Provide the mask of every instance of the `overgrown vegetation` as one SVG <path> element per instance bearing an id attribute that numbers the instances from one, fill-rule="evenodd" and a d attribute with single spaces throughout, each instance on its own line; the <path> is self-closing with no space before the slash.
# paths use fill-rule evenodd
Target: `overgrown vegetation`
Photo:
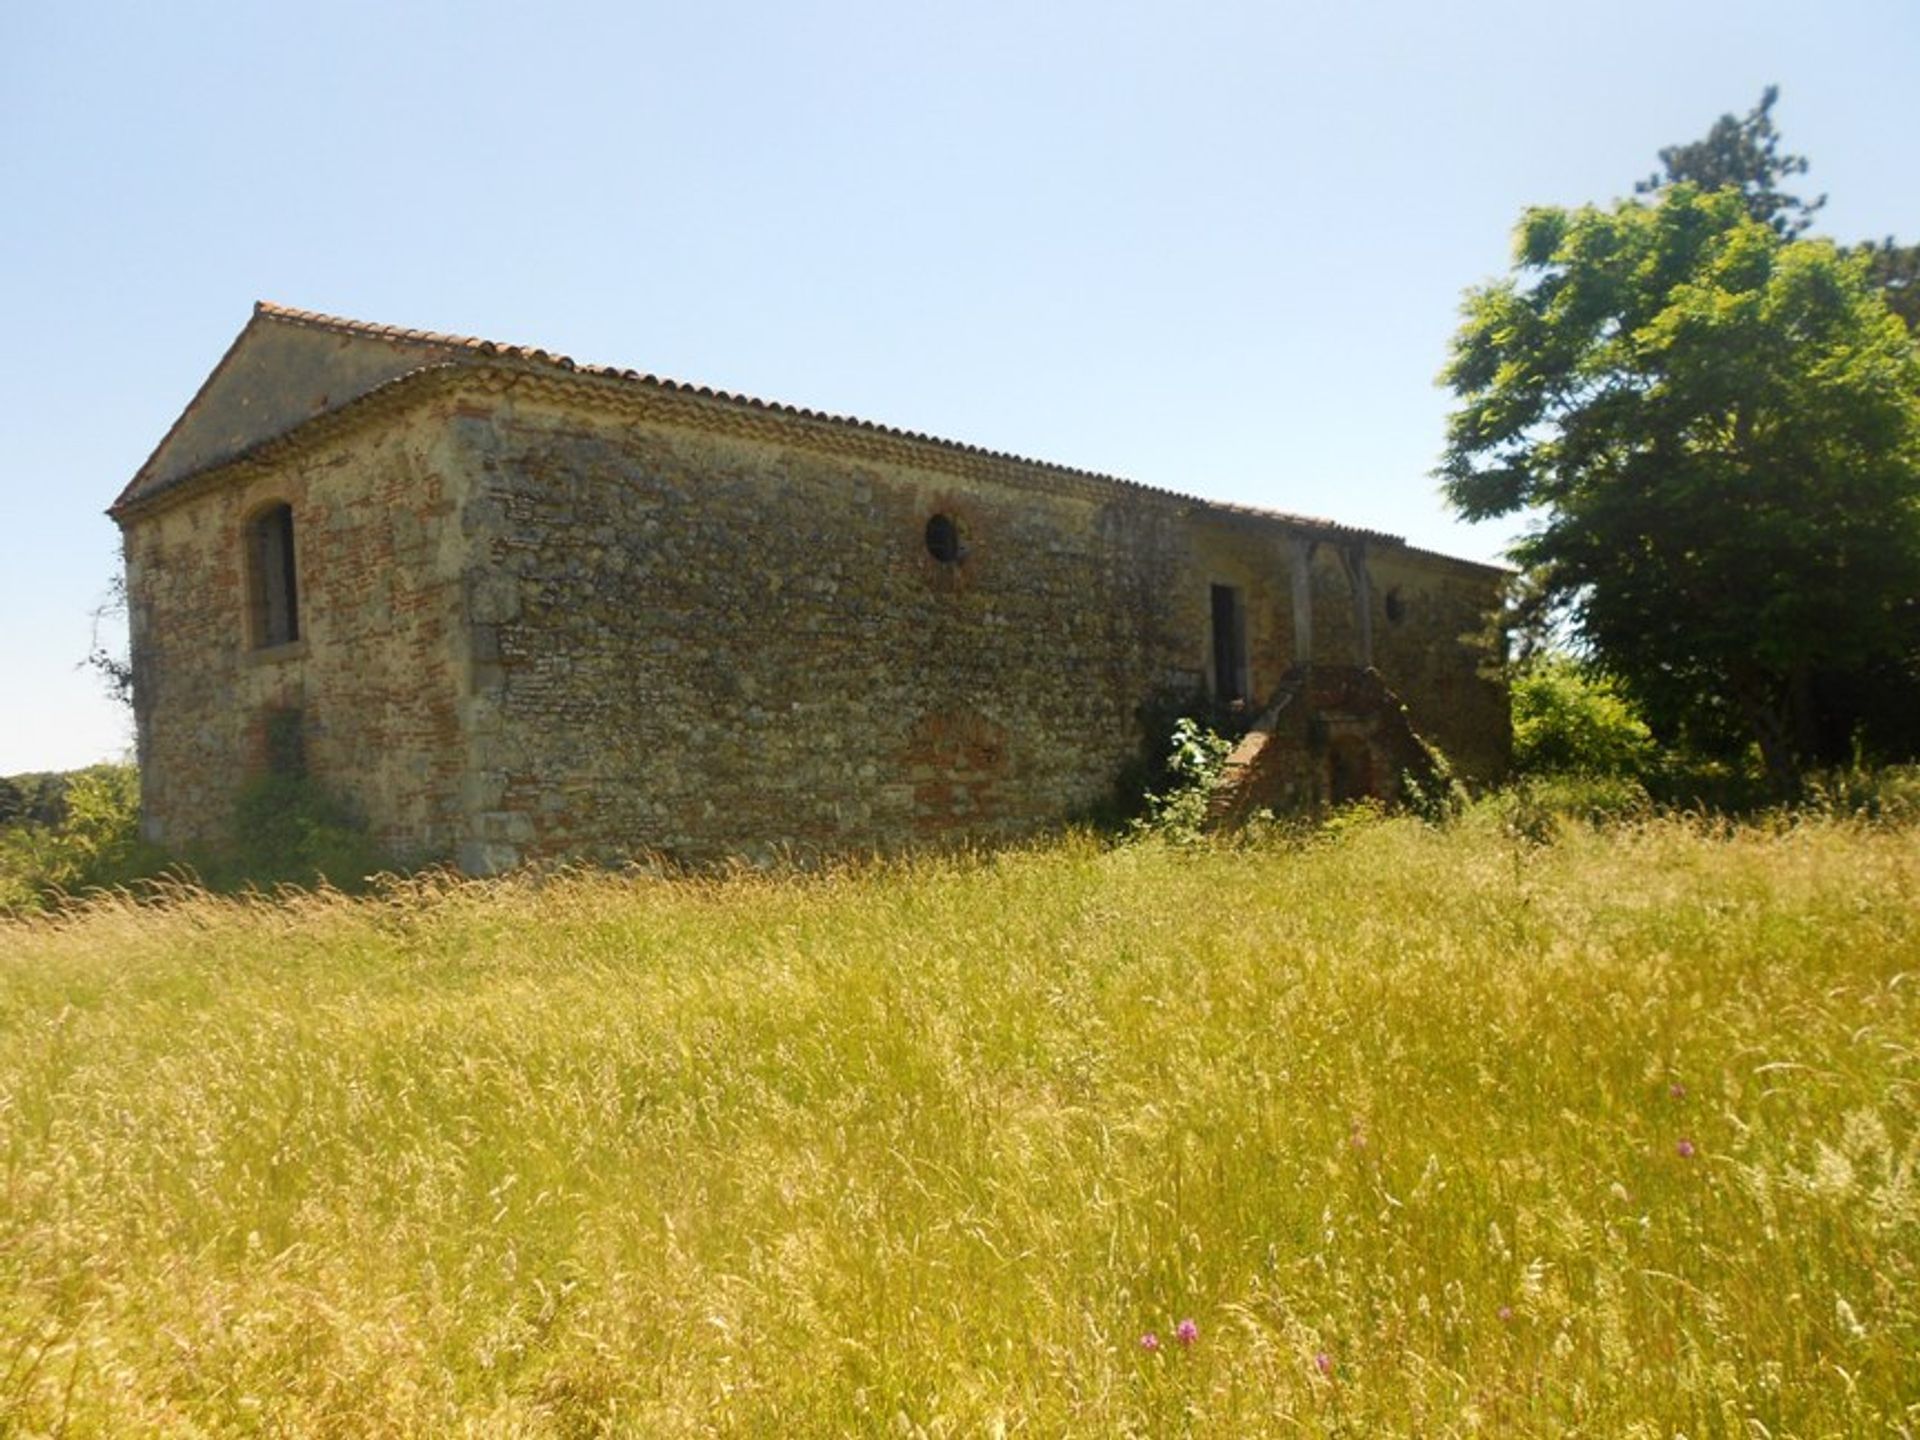
<path id="1" fill-rule="evenodd" d="M 1203 838 L 1209 809 L 1234 743 L 1191 717 L 1184 716 L 1175 721 L 1167 750 L 1162 788 L 1146 791 L 1141 812 L 1133 821 L 1128 832 L 1136 837 L 1152 836 L 1174 844 L 1192 844 Z"/>
<path id="2" fill-rule="evenodd" d="M 114 900 L 0 929 L 0 1140 L 0 1433 L 634 1435 L 1897 1434 L 1920 1425 L 1920 908 L 1920 851 L 1912 828 L 1804 815 L 1745 827 L 1670 819 L 1521 836 L 1486 804 L 1445 828 L 1358 812 L 1300 842 L 1202 848 L 1069 842 L 1029 852 L 793 876 L 662 881 L 583 874 L 494 883 L 392 882 L 372 898 Z"/>
<path id="3" fill-rule="evenodd" d="M 1609 677 L 1563 652 L 1548 650 L 1526 656 L 1512 667 L 1510 683 L 1514 732 L 1513 771 L 1505 788 L 1488 802 L 1598 822 L 1647 817 L 1656 813 L 1752 817 L 1768 813 L 1841 814 L 1877 818 L 1920 814 L 1915 802 L 1920 767 L 1852 765 L 1811 772 L 1803 776 L 1797 800 L 1784 812 L 1756 751 L 1728 757 L 1678 747 L 1661 748 L 1631 701 Z"/>
<path id="4" fill-rule="evenodd" d="M 138 827 L 138 776 L 129 764 L 103 764 L 67 774 L 18 777 L 0 783 L 0 799 L 31 794 L 26 803 L 5 806 L 6 818 L 0 820 L 0 915 L 37 908 L 92 888 L 122 885 L 162 870 L 166 857 L 140 841 Z"/>
<path id="5" fill-rule="evenodd" d="M 1520 776 L 1573 775 L 1638 778 L 1653 769 L 1659 755 L 1650 731 L 1633 706 L 1608 677 L 1595 673 L 1565 653 L 1549 652 L 1534 657 L 1515 668 L 1510 687 L 1513 730 L 1513 767 Z"/>
<path id="6" fill-rule="evenodd" d="M 354 810 L 307 775 L 266 773 L 248 780 L 236 797 L 232 844 L 203 857 L 200 865 L 215 888 L 231 890 L 249 886 L 310 885 L 320 881 L 349 892 L 364 889 L 374 874 L 392 867 Z"/>
<path id="7" fill-rule="evenodd" d="M 57 825 L 65 815 L 65 793 L 68 776 L 65 772 L 35 772 L 0 777 L 0 826 L 24 823 Z"/>
<path id="8" fill-rule="evenodd" d="M 0 780 L 0 802 L 25 796 L 0 819 L 0 916 L 57 908 L 90 891 L 126 887 L 163 889 L 187 878 L 218 891 L 324 884 L 347 891 L 363 890 L 375 874 L 391 867 L 359 818 L 306 776 L 265 774 L 241 786 L 228 843 L 173 854 L 140 839 L 138 772 L 132 764 L 103 764 L 76 772 Z"/>
<path id="9" fill-rule="evenodd" d="M 1137 752 L 1117 777 L 1110 805 L 1081 819 L 1100 830 L 1129 831 L 1151 814 L 1158 798 L 1191 786 L 1192 776 L 1181 772 L 1181 733 L 1217 736 L 1231 745 L 1247 732 L 1255 716 L 1245 703 L 1222 703 L 1203 691 L 1162 690 L 1140 706 L 1136 712 L 1141 742 Z"/>

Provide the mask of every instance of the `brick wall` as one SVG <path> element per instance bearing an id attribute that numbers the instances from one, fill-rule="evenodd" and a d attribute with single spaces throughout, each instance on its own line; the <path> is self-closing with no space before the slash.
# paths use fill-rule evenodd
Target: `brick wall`
<path id="1" fill-rule="evenodd" d="M 458 712 L 463 552 L 456 516 L 458 475 L 445 467 L 445 429 L 433 413 L 419 412 L 274 465 L 253 467 L 231 482 L 127 523 L 125 534 L 145 819 L 150 836 L 170 845 L 205 844 L 225 839 L 239 782 L 266 766 L 272 716 L 295 715 L 309 769 L 356 805 L 381 840 L 404 855 L 441 854 L 453 844 L 464 753 Z M 293 508 L 301 636 L 295 644 L 261 651 L 249 635 L 245 530 L 248 518 L 275 501 Z"/>

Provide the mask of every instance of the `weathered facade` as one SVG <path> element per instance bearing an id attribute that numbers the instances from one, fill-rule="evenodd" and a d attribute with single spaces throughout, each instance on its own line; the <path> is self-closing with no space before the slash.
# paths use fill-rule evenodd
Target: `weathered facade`
<path id="1" fill-rule="evenodd" d="M 293 762 L 352 800 L 394 852 L 491 871 L 524 859 L 658 849 L 692 858 L 784 848 L 802 853 L 1017 835 L 1095 809 L 1140 745 L 1143 703 L 1205 691 L 1259 709 L 1296 695 L 1301 740 L 1276 793 L 1300 803 L 1393 786 L 1392 755 L 1376 716 L 1391 711 L 1438 744 L 1467 775 L 1492 776 L 1506 762 L 1507 706 L 1466 642 L 1493 605 L 1500 572 L 1335 524 L 1209 503 L 1101 476 L 484 342 L 387 329 L 263 305 L 111 512 L 124 529 L 146 827 L 163 844 L 216 842 L 246 775 Z M 1377 670 L 1369 686 L 1329 686 L 1328 676 Z"/>

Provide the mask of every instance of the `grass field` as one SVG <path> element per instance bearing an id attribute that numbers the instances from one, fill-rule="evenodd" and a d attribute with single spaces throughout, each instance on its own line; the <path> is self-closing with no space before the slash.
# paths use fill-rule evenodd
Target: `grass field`
<path id="1" fill-rule="evenodd" d="M 1310 842 L 1200 852 L 1068 842 L 1029 852 L 802 877 L 677 881 L 582 877 L 248 904 L 197 897 L 0 927 L 0 1434 L 663 1435 L 1892 1435 L 1920 1433 L 1920 832 L 1831 822 L 1721 830 L 1669 821 L 1523 844 L 1485 810 L 1444 831 L 1404 821 L 1358 823 Z"/>

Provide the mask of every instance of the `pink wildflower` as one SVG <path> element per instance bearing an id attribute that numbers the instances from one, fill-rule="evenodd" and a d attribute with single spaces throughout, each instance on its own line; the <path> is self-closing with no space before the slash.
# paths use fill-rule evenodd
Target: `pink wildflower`
<path id="1" fill-rule="evenodd" d="M 1161 1343 L 1158 1336 L 1155 1332 L 1149 1331 L 1142 1335 L 1139 1342 L 1140 1348 L 1149 1353 L 1158 1351 Z"/>
<path id="2" fill-rule="evenodd" d="M 1192 1318 L 1182 1319 L 1176 1329 L 1176 1338 L 1183 1347 L 1189 1347 L 1197 1341 L 1198 1335 L 1198 1328 L 1196 1323 Z"/>
<path id="3" fill-rule="evenodd" d="M 1514 1313 L 1513 1308 L 1509 1305 L 1503 1305 L 1498 1308 L 1497 1315 L 1498 1319 L 1504 1323 L 1509 1322 L 1513 1319 Z"/>
<path id="4" fill-rule="evenodd" d="M 1319 1373 L 1324 1376 L 1331 1377 L 1334 1370 L 1334 1361 L 1329 1352 L 1321 1351 L 1315 1355 L 1315 1366 Z"/>
<path id="5" fill-rule="evenodd" d="M 1683 1138 L 1677 1143 L 1676 1152 L 1680 1158 L 1687 1159 L 1693 1158 L 1696 1152 L 1694 1144 L 1688 1139 Z"/>

